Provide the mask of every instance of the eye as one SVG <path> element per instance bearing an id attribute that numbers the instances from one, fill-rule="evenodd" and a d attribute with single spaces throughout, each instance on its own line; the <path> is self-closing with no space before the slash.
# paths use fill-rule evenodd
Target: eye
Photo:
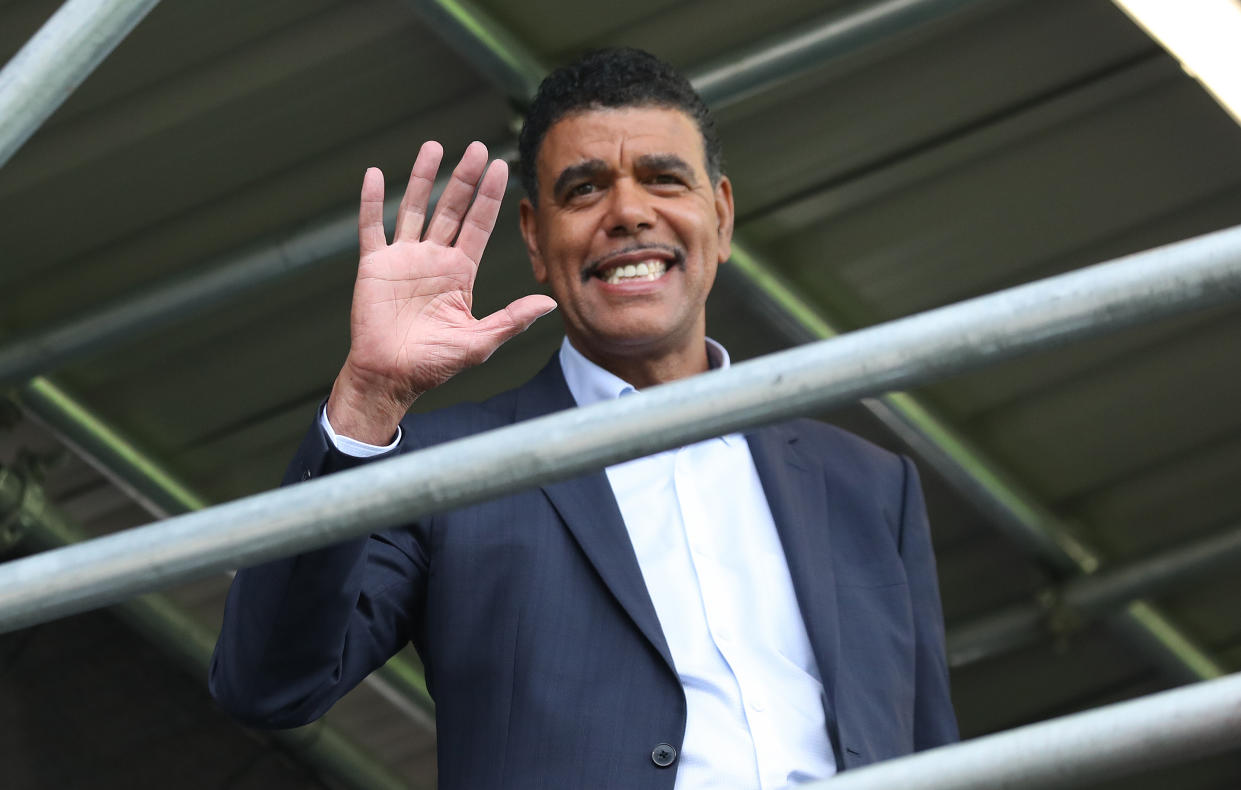
<path id="1" fill-rule="evenodd" d="M 659 186 L 685 186 L 685 181 L 679 175 L 672 173 L 661 173 L 653 176 L 649 179 L 649 183 Z"/>
<path id="2" fill-rule="evenodd" d="M 570 199 L 587 195 L 593 193 L 596 188 L 595 184 L 588 182 L 584 182 L 573 186 L 566 191 L 566 198 Z"/>

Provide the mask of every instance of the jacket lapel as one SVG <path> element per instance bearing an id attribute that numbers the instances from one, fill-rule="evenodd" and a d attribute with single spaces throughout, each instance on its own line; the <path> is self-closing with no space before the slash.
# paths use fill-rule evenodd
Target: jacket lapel
<path id="1" fill-rule="evenodd" d="M 836 590 L 830 542 L 827 496 L 824 475 L 820 466 L 799 447 L 797 435 L 789 424 L 749 432 L 747 439 L 786 557 L 795 592 L 823 684 L 828 727 L 834 746 L 838 743 L 835 710 L 835 681 L 840 650 Z"/>
<path id="2" fill-rule="evenodd" d="M 542 486 L 543 491 L 608 589 L 638 629 L 662 657 L 670 669 L 675 672 L 673 662 L 618 505 L 605 473 L 601 469 L 577 478 Z M 519 390 L 515 418 L 520 421 L 577 406 L 565 383 L 557 357 L 553 357 L 538 375 Z"/>

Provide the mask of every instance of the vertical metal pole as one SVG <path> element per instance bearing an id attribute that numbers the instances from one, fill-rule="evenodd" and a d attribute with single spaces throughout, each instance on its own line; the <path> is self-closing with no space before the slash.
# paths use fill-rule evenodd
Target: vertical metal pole
<path id="1" fill-rule="evenodd" d="M 4 165 L 21 146 L 156 4 L 159 0 L 68 0 L 8 63 L 0 73 L 0 168 Z"/>

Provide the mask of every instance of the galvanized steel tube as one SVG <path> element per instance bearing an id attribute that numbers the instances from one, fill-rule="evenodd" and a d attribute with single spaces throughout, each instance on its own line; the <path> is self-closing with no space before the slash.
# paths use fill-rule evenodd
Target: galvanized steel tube
<path id="1" fill-rule="evenodd" d="M 1043 595 L 1041 602 L 1010 607 L 984 616 L 952 629 L 948 634 L 947 654 L 951 666 L 961 666 L 1009 651 L 1036 640 L 1055 628 L 1051 623 L 1062 612 L 1069 621 L 1086 621 L 1118 609 L 1142 596 L 1153 595 L 1192 578 L 1196 580 L 1241 566 L 1241 526 L 1235 526 L 1149 558 L 1077 578 Z"/>
<path id="2" fill-rule="evenodd" d="M 1072 340 L 1241 297 L 1241 226 L 790 350 L 644 391 L 642 396 L 556 414 L 66 548 L 14 561 L 0 567 L 0 630 L 8 630 L 118 601 L 128 596 L 214 572 L 304 551 L 432 513 L 470 504 L 709 437 L 840 404 L 889 389 L 905 387 Z"/>
<path id="3" fill-rule="evenodd" d="M 827 62 L 855 52 L 880 40 L 885 40 L 949 16 L 970 6 L 979 5 L 982 0 L 882 0 L 803 25 L 794 34 L 771 39 L 728 55 L 693 71 L 691 82 L 704 100 L 716 111 L 778 84 L 790 80 Z"/>
<path id="4" fill-rule="evenodd" d="M 1038 790 L 1077 787 L 1238 748 L 1241 729 L 1241 673 L 999 733 L 846 772 L 827 781 L 803 785 L 808 790 L 1010 790 Z"/>
<path id="5" fill-rule="evenodd" d="M 270 736 L 342 787 L 358 790 L 400 790 L 410 786 L 333 725 L 330 714 L 310 725 L 288 730 L 271 731 Z M 148 594 L 129 599 L 113 607 L 113 613 L 174 659 L 187 671 L 202 678 L 210 663 L 217 633 L 197 620 L 168 597 L 160 594 Z M 46 550 L 75 544 L 88 539 L 88 535 L 59 508 L 47 499 L 41 487 L 27 476 L 0 466 L 0 522 L 11 520 L 24 535 L 23 540 L 34 548 Z"/>
<path id="6" fill-rule="evenodd" d="M 0 168 L 4 165 L 21 146 L 156 4 L 159 0 L 67 0 L 0 72 Z"/>

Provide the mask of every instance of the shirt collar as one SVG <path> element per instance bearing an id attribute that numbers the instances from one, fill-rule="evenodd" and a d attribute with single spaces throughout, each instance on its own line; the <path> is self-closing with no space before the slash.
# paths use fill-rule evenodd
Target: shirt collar
<path id="1" fill-rule="evenodd" d="M 586 406 L 634 394 L 640 394 L 638 390 L 627 382 L 589 360 L 576 349 L 566 337 L 562 342 L 559 353 L 559 362 L 571 395 L 579 406 Z M 710 338 L 705 338 L 709 366 L 712 370 L 725 369 L 730 366 L 730 356 L 722 345 Z M 741 435 L 733 434 L 722 438 L 730 445 Z"/>

